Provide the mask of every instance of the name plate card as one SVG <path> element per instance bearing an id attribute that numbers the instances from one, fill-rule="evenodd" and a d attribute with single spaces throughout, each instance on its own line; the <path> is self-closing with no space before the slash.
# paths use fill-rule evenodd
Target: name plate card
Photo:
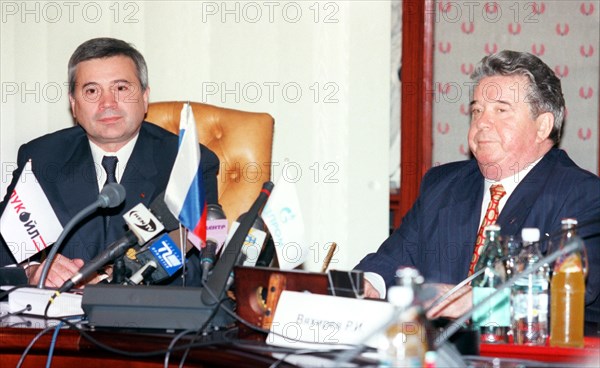
<path id="1" fill-rule="evenodd" d="M 340 349 L 363 343 L 374 347 L 378 336 L 375 332 L 383 329 L 390 321 L 394 312 L 394 307 L 389 303 L 381 301 L 348 298 L 283 290 L 281 294 L 270 331 L 266 343 L 271 345 L 301 349 Z"/>

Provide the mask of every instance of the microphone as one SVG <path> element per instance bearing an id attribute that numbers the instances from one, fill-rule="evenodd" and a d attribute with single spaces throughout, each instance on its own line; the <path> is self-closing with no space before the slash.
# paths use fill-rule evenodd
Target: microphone
<path id="1" fill-rule="evenodd" d="M 227 246 L 222 253 L 219 260 L 214 267 L 211 277 L 205 285 L 205 288 L 208 288 L 210 292 L 204 292 L 201 297 L 203 304 L 209 306 L 218 303 L 225 291 L 228 278 L 237 260 L 246 237 L 256 218 L 269 197 L 274 186 L 272 182 L 268 181 L 263 184 L 263 186 L 257 198 L 242 220 Z"/>
<path id="2" fill-rule="evenodd" d="M 220 204 L 209 204 L 207 207 L 207 242 L 210 240 L 216 244 L 216 248 L 215 252 L 218 253 L 226 242 L 228 237 L 228 222 L 225 214 Z"/>
<path id="3" fill-rule="evenodd" d="M 261 252 L 258 257 L 256 264 L 257 267 L 269 267 L 272 261 L 275 254 L 275 247 L 273 237 L 269 234 L 267 234 L 266 244 L 264 246 Z"/>
<path id="4" fill-rule="evenodd" d="M 99 206 L 101 208 L 113 208 L 118 206 L 124 201 L 126 194 L 125 188 L 121 185 L 117 183 L 109 183 L 103 187 L 97 200 L 101 202 Z"/>
<path id="5" fill-rule="evenodd" d="M 179 268 L 175 269 L 171 272 L 160 265 L 164 265 L 162 254 L 156 247 L 156 242 L 141 249 L 130 259 L 125 259 L 129 270 L 136 270 L 126 283 L 136 285 L 146 280 L 150 283 L 158 283 L 172 276 Z M 200 260 L 203 273 L 203 280 L 207 280 L 208 274 L 214 263 L 216 250 L 224 241 L 227 229 L 227 221 L 224 213 L 220 205 L 216 204 L 209 204 L 207 207 L 207 239 L 205 247 L 202 250 Z M 177 242 L 169 237 L 169 244 L 172 244 L 180 260 L 181 258 L 181 252 Z M 185 252 L 189 251 L 192 247 L 188 242 L 185 248 Z M 174 225 L 178 224 L 177 220 L 173 218 L 175 220 Z M 168 211 L 164 217 L 170 214 Z"/>
<path id="6" fill-rule="evenodd" d="M 58 291 L 60 293 L 67 291 L 75 285 L 95 272 L 107 263 L 124 254 L 128 248 L 136 244 L 143 245 L 165 229 L 172 230 L 178 226 L 178 222 L 170 213 L 164 202 L 164 194 L 160 194 L 153 202 L 150 210 L 140 203 L 125 213 L 123 217 L 128 225 L 129 229 L 123 237 L 110 244 L 103 252 L 85 265 L 74 275 L 61 286 Z"/>
<path id="7" fill-rule="evenodd" d="M 216 253 L 223 245 L 227 236 L 227 220 L 225 214 L 220 205 L 216 204 L 209 204 L 207 207 L 207 235 L 206 244 L 202 251 L 201 257 L 202 277 L 202 281 L 203 283 L 207 282 L 209 273 L 213 267 L 215 262 Z"/>
<path id="8" fill-rule="evenodd" d="M 269 236 L 266 226 L 263 220 L 260 216 L 257 216 L 244 241 L 241 251 L 243 259 L 238 262 L 245 266 L 255 266 L 259 258 L 261 252 L 266 241 Z M 233 223 L 230 234 L 231 238 L 246 215 L 245 212 L 238 217 L 237 221 Z"/>
<path id="9" fill-rule="evenodd" d="M 96 200 L 76 214 L 67 224 L 64 228 L 56 242 L 52 245 L 45 262 L 37 287 L 41 289 L 44 285 L 46 279 L 51 265 L 60 247 L 67 236 L 76 224 L 99 208 L 113 208 L 119 206 L 125 199 L 126 194 L 123 186 L 117 183 L 111 183 L 104 186 Z"/>
<path id="10" fill-rule="evenodd" d="M 148 278 L 153 282 L 158 282 L 170 277 L 183 266 L 183 256 L 178 247 L 168 234 L 163 234 L 162 236 L 136 255 L 136 260 L 142 264 L 138 271 L 132 275 L 127 283 L 136 285 Z"/>

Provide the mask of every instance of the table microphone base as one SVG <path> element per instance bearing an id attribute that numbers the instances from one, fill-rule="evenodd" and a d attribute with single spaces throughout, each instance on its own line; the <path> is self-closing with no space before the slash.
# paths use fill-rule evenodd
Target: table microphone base
<path id="1" fill-rule="evenodd" d="M 85 287 L 82 303 L 82 307 L 86 314 L 91 327 L 105 327 L 127 329 L 164 330 L 169 331 L 215 327 L 228 327 L 233 325 L 234 320 L 221 309 L 216 312 L 215 316 L 211 319 L 214 309 L 218 308 L 217 304 L 207 306 L 202 301 L 203 288 L 185 287 L 102 285 L 89 285 Z M 225 305 L 231 309 L 231 305 Z"/>
<path id="2" fill-rule="evenodd" d="M 56 291 L 51 289 L 42 289 L 31 287 L 15 289 L 9 296 L 9 313 L 20 313 L 28 315 L 44 316 L 44 313 L 49 300 L 54 295 Z M 63 317 L 83 315 L 84 313 L 81 307 L 82 296 L 80 294 L 68 293 L 61 293 L 54 301 L 48 309 L 48 317 Z M 31 306 L 30 310 L 26 310 L 27 306 Z"/>

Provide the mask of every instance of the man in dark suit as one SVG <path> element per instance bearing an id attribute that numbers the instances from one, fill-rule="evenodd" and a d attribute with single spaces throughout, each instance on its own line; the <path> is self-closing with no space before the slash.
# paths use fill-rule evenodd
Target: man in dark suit
<path id="1" fill-rule="evenodd" d="M 18 155 L 18 166 L 0 209 L 2 213 L 26 162 L 31 160 L 34 173 L 63 226 L 79 211 L 96 200 L 100 191 L 110 174 L 105 170 L 104 157 L 112 157 L 116 165 L 113 178 L 126 188 L 126 199 L 119 207 L 96 213 L 86 219 L 71 232 L 52 265 L 46 281 L 47 286 L 59 286 L 108 245 L 125 234 L 126 228 L 122 215 L 140 202 L 148 207 L 165 190 L 178 149 L 178 136 L 143 120 L 147 111 L 149 92 L 147 68 L 143 55 L 125 41 L 108 38 L 100 38 L 87 41 L 80 45 L 71 57 L 68 68 L 70 106 L 78 125 L 46 135 L 21 146 Z M 219 164 L 217 156 L 206 147 L 201 146 L 201 165 L 208 203 L 217 203 L 217 175 Z M 188 263 L 188 284 L 199 284 L 201 273 L 198 259 L 194 256 Z M 40 264 L 27 266 L 26 273 L 30 283 L 37 284 L 41 271 Z M 0 265 L 15 263 L 5 243 L 0 248 Z"/>
<path id="2" fill-rule="evenodd" d="M 471 122 L 468 136 L 469 146 L 476 160 L 451 163 L 431 169 L 423 179 L 419 196 L 399 227 L 381 246 L 376 253 L 368 255 L 355 267 L 367 272 L 366 292 L 368 297 L 382 297 L 386 288 L 395 284 L 395 271 L 402 266 L 414 266 L 421 272 L 428 282 L 437 283 L 440 292 L 444 292 L 467 277 L 472 260 L 479 228 L 490 199 L 490 187 L 495 183 L 503 184 L 506 193 L 499 202 L 499 216 L 495 222 L 500 225 L 503 234 L 519 234 L 523 227 L 537 227 L 542 234 L 554 234 L 561 229 L 561 218 L 576 218 L 582 226 L 578 232 L 586 241 L 589 266 L 587 282 L 585 319 L 597 327 L 600 318 L 600 178 L 578 167 L 563 151 L 558 149 L 565 107 L 560 82 L 551 69 L 539 59 L 531 54 L 509 51 L 503 51 L 482 59 L 472 76 L 475 83 L 471 105 Z M 471 307 L 470 289 L 466 287 L 433 311 L 432 316 L 457 317 Z M 583 224 L 596 220 L 591 226 Z"/>

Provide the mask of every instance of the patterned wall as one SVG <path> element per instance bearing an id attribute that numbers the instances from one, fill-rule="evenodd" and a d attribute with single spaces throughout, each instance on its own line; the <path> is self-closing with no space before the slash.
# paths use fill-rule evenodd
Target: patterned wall
<path id="1" fill-rule="evenodd" d="M 599 48 L 600 26 L 600 1 L 581 1 L 571 0 L 549 1 L 437 1 L 435 12 L 431 12 L 435 19 L 434 83 L 433 140 L 433 164 L 436 165 L 468 158 L 467 132 L 469 121 L 468 111 L 469 95 L 469 75 L 475 65 L 483 56 L 505 49 L 530 52 L 536 55 L 553 68 L 561 80 L 567 108 L 566 119 L 561 146 L 579 166 L 598 174 L 599 138 L 599 120 L 600 52 Z"/>

